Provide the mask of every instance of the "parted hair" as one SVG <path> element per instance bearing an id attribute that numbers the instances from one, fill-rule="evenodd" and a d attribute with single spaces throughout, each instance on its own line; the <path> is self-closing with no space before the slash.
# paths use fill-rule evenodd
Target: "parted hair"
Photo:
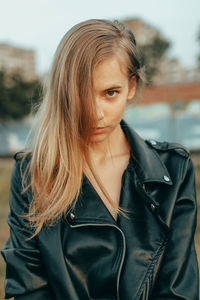
<path id="1" fill-rule="evenodd" d="M 75 204 L 81 191 L 84 161 L 87 162 L 100 187 L 113 207 L 119 212 L 120 208 L 112 200 L 103 186 L 95 171 L 94 165 L 90 159 L 88 148 L 92 131 L 97 123 L 97 112 L 93 92 L 93 72 L 98 63 L 116 54 L 126 68 L 128 77 L 136 76 L 136 96 L 144 85 L 144 75 L 134 35 L 124 24 L 117 21 L 112 21 L 92 19 L 82 22 L 74 26 L 65 34 L 57 48 L 49 75 L 44 88 L 44 95 L 36 115 L 34 125 L 32 129 L 30 142 L 26 149 L 22 163 L 30 152 L 31 158 L 23 175 L 23 192 L 32 187 L 33 200 L 30 205 L 28 214 L 26 216 L 34 226 L 36 235 L 41 229 L 43 225 L 51 226 L 55 221 L 68 212 Z M 30 177 L 29 185 L 25 185 L 25 177 L 28 173 Z"/>

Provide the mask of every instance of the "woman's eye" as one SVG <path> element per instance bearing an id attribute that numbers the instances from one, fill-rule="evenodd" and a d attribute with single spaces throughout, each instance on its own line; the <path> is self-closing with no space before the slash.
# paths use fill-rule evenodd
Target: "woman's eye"
<path id="1" fill-rule="evenodd" d="M 110 90 L 112 91 L 107 91 L 106 95 L 110 98 L 115 97 L 116 96 L 118 92 L 115 90 Z"/>

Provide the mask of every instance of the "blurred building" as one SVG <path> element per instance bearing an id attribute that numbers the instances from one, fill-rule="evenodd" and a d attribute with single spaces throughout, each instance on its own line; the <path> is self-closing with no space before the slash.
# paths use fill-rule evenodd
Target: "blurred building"
<path id="1" fill-rule="evenodd" d="M 29 50 L 12 46 L 12 45 L 2 43 L 1 45 L 0 43 L 0 70 L 3 70 L 9 73 L 20 72 L 20 73 L 25 80 L 29 81 L 34 80 L 37 76 L 36 77 L 35 64 L 35 53 L 33 50 Z"/>
<path id="2" fill-rule="evenodd" d="M 140 47 L 147 46 L 152 44 L 153 45 L 154 40 L 157 38 L 163 39 L 161 32 L 157 29 L 151 25 L 137 18 L 132 18 L 134 19 L 127 19 L 123 21 L 132 31 L 134 33 L 137 43 Z M 177 81 L 177 78 L 180 78 L 182 73 L 181 66 L 179 66 L 178 61 L 169 61 L 165 54 L 164 56 L 157 61 L 157 69 L 158 71 L 156 75 L 151 78 L 151 80 L 152 84 L 156 84 L 157 85 L 165 83 L 169 80 L 171 81 L 169 82 L 175 81 L 173 80 Z M 180 74 L 177 74 L 177 68 L 179 69 L 178 72 Z"/>

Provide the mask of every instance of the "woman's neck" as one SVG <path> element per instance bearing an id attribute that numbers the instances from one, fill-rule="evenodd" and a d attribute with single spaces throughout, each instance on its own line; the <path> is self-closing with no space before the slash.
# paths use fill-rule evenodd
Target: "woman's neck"
<path id="1" fill-rule="evenodd" d="M 108 138 L 102 141 L 96 143 L 92 143 L 90 149 L 90 155 L 93 161 L 94 161 L 98 164 L 103 163 L 111 159 L 118 158 L 118 157 L 126 155 L 130 153 L 130 146 L 122 129 L 120 125 L 110 134 Z"/>

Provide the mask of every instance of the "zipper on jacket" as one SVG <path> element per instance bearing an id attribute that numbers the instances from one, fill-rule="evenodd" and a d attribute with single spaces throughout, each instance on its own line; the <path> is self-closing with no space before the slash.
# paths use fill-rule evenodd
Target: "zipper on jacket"
<path id="1" fill-rule="evenodd" d="M 71 228 L 75 228 L 89 226 L 91 226 L 106 227 L 104 226 L 116 228 L 120 233 L 122 237 L 123 244 L 122 251 L 121 260 L 118 271 L 117 276 L 117 296 L 116 300 L 120 300 L 119 291 L 119 285 L 121 272 L 125 256 L 126 248 L 126 242 L 124 234 L 122 230 L 117 226 L 113 224 L 100 223 L 100 224 L 89 223 L 86 223 L 82 224 L 76 224 L 78 225 L 69 224 Z"/>

